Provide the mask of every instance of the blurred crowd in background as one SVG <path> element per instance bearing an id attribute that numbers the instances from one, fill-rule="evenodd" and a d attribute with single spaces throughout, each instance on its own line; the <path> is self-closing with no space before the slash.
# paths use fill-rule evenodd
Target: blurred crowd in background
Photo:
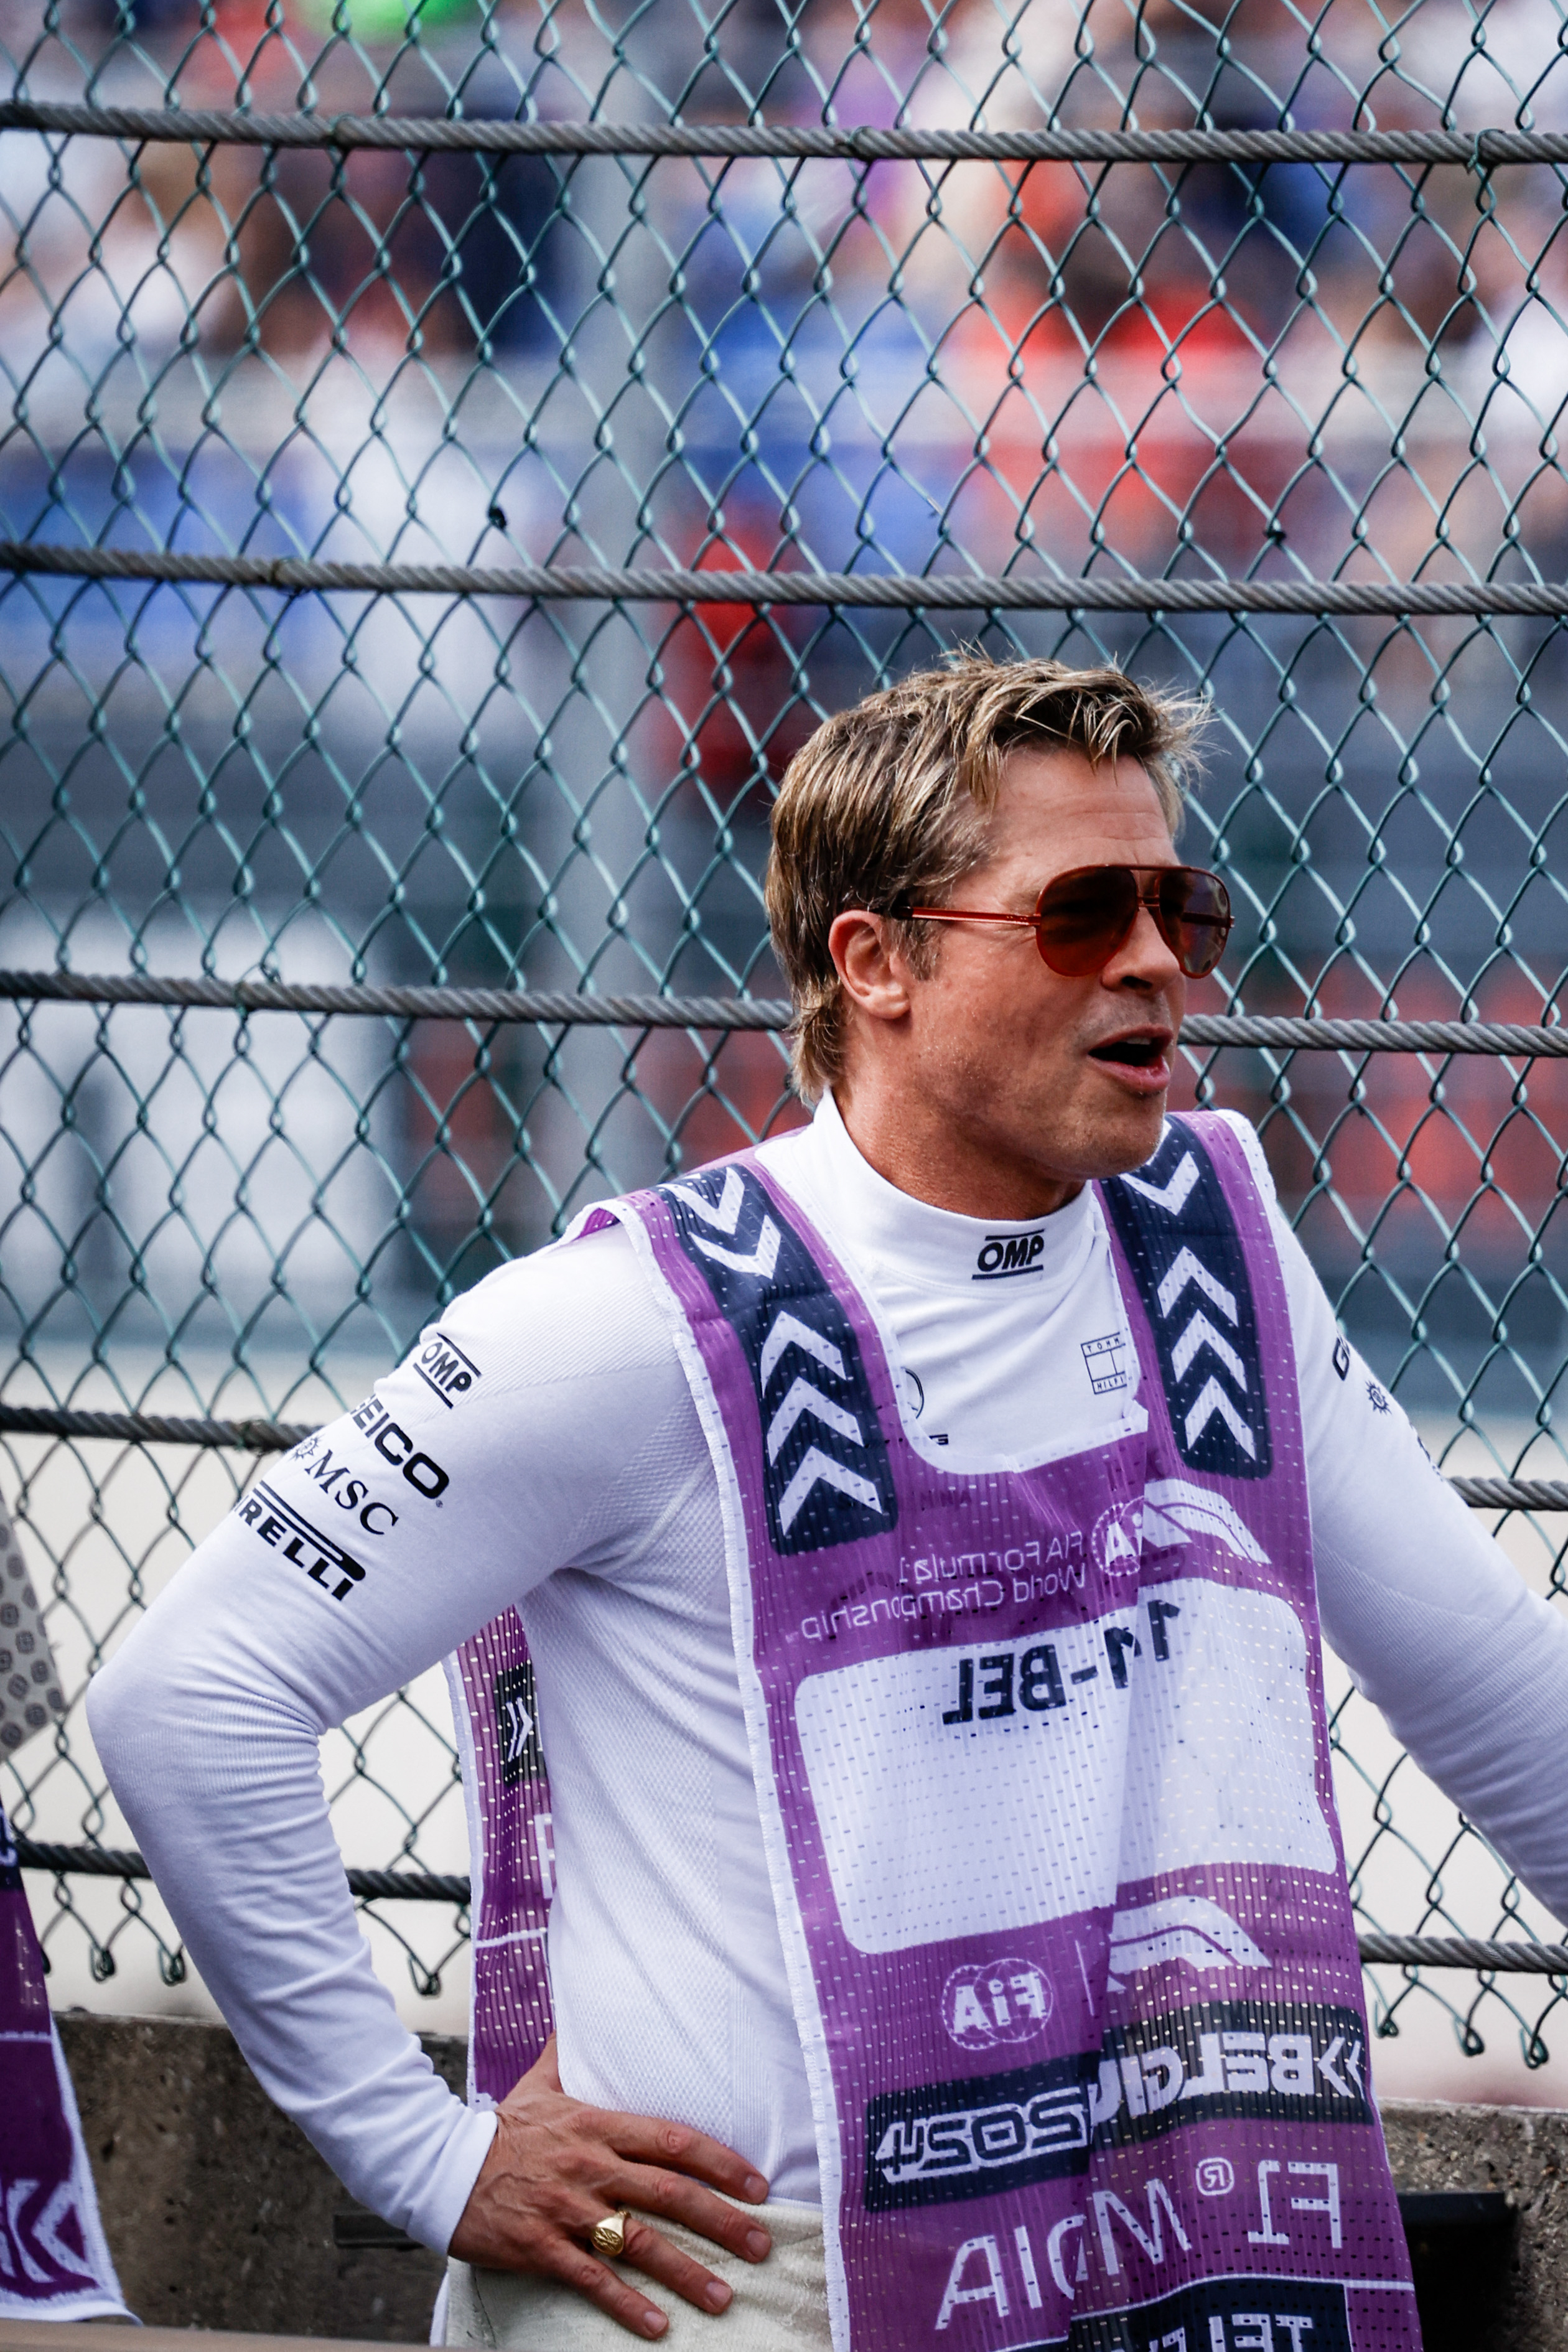
<path id="1" fill-rule="evenodd" d="M 1568 574 L 1568 509 L 1556 435 L 1568 372 L 1562 170 L 1275 163 L 1266 167 L 531 158 L 156 143 L 0 134 L 0 197 L 15 243 L 0 280 L 0 531 L 16 538 L 335 558 L 952 572 L 1447 579 Z M 14 728 L 0 754 L 22 884 L 0 908 L 4 960 L 576 986 L 774 991 L 758 896 L 770 786 L 820 715 L 967 633 L 1008 648 L 1115 657 L 1213 694 L 1223 716 L 1196 847 L 1226 862 L 1243 915 L 1221 985 L 1248 1009 L 1550 1013 L 1559 904 L 1542 878 L 1563 701 L 1548 624 L 1320 625 L 889 614 L 101 589 L 26 580 L 0 592 Z M 1031 127 L 1553 128 L 1568 119 L 1568 70 L 1552 0 L 1327 5 L 885 0 L 2 0 L 0 32 L 19 94 L 100 103 L 519 119 Z M 789 1111 L 774 1044 L 653 1039 L 624 1070 L 613 1045 L 427 1029 L 405 1051 L 372 1127 L 433 1243 L 405 1279 L 450 1278 L 483 1211 L 514 1246 L 540 1239 L 591 1188 L 705 1155 Z M 1356 1129 L 1340 1138 L 1339 1179 L 1369 1213 L 1388 1185 L 1390 1145 Z M 1419 1144 L 1468 1185 L 1482 1155 L 1447 1121 Z M 1318 1133 L 1278 1133 L 1289 1190 L 1310 1192 Z M 1262 1067 L 1230 1078 L 1268 1108 Z"/>

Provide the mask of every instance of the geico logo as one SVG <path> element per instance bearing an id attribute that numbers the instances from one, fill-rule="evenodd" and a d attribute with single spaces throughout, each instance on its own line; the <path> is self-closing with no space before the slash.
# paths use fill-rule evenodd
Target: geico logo
<path id="1" fill-rule="evenodd" d="M 450 1483 L 448 1475 L 428 1454 L 416 1450 L 411 1436 L 395 1422 L 378 1398 L 372 1396 L 352 1415 L 353 1422 L 372 1441 L 378 1454 L 400 1471 L 405 1480 L 426 1499 L 437 1500 Z"/>
<path id="2" fill-rule="evenodd" d="M 1045 1246 L 1043 1231 L 1016 1236 L 987 1236 L 977 1255 L 973 1280 L 1003 1278 L 1037 1271 Z"/>
<path id="3" fill-rule="evenodd" d="M 1088 2149 L 1089 2124 L 1085 2085 L 1073 2083 L 1024 2101 L 895 2120 L 884 2130 L 872 2160 L 889 2185 L 973 2175 L 1047 2156 Z"/>
<path id="4" fill-rule="evenodd" d="M 414 1363 L 416 1372 L 449 1409 L 458 1397 L 469 1391 L 481 1377 L 479 1367 L 438 1329 L 418 1352 Z"/>

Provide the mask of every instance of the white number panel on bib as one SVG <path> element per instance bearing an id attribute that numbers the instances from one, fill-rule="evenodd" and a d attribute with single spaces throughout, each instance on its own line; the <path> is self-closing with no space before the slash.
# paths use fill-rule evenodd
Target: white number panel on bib
<path id="1" fill-rule="evenodd" d="M 1135 1603 L 1038 1641 L 898 1654 L 816 1674 L 802 1682 L 795 1700 L 798 1729 L 843 1929 L 857 1949 L 880 1954 L 957 1937 L 1000 1933 L 1113 1904 L 1118 1886 L 1191 1866 L 1227 1863 L 1277 1864 L 1331 1874 L 1337 1867 L 1332 1838 L 1317 1797 L 1304 1632 L 1292 1607 L 1274 1595 L 1190 1577 L 1143 1589 Z"/>

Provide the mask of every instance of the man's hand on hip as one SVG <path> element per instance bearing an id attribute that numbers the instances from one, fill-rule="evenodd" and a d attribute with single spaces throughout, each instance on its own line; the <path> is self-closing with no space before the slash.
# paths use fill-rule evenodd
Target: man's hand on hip
<path id="1" fill-rule="evenodd" d="M 765 2201 L 769 2187 L 744 2158 L 700 2132 L 668 2122 L 594 2108 L 563 2093 L 553 2036 L 537 2062 L 497 2109 L 497 2132 L 449 2246 L 451 2255 L 475 2267 L 518 2272 L 563 2281 L 644 2339 L 663 2334 L 667 2315 L 587 2245 L 593 2228 L 620 2209 L 630 2209 L 623 2261 L 710 2315 L 723 2310 L 732 2298 L 731 2287 L 668 2242 L 643 2215 L 668 2218 L 752 2263 L 766 2258 L 772 2241 L 758 2221 L 710 2191 L 755 2205 Z"/>

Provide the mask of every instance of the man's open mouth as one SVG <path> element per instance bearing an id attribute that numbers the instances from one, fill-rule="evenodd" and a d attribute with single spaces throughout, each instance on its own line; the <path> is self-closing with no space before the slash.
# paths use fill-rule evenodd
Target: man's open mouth
<path id="1" fill-rule="evenodd" d="M 1151 1067 L 1163 1058 L 1168 1040 L 1163 1034 L 1129 1036 L 1111 1040 L 1090 1050 L 1090 1059 L 1140 1068 Z"/>

